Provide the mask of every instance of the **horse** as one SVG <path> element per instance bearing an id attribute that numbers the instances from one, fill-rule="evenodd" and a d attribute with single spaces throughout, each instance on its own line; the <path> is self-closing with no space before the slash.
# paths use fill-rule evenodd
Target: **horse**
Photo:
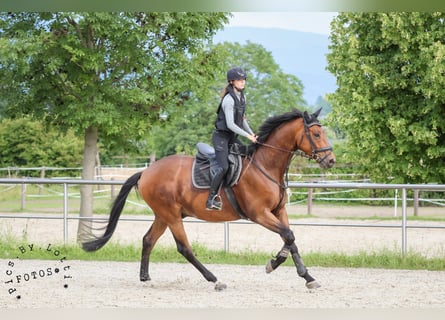
<path id="1" fill-rule="evenodd" d="M 205 210 L 208 191 L 193 187 L 191 174 L 194 157 L 185 155 L 170 155 L 156 161 L 144 170 L 133 175 L 126 180 L 112 206 L 103 235 L 85 239 L 81 244 L 84 251 L 94 251 L 100 249 L 112 236 L 129 193 L 134 187 L 154 213 L 154 219 L 149 229 L 143 237 L 140 267 L 140 281 L 151 280 L 149 273 L 149 261 L 151 252 L 157 241 L 167 228 L 172 232 L 178 252 L 200 272 L 206 280 L 214 284 L 217 291 L 225 289 L 225 285 L 197 259 L 187 238 L 183 223 L 184 218 L 191 217 L 210 222 L 222 222 L 246 219 L 258 224 L 279 235 L 284 243 L 282 248 L 266 265 L 266 272 L 270 273 L 286 260 L 290 253 L 296 267 L 298 275 L 306 280 L 306 287 L 311 289 L 320 287 L 319 283 L 310 275 L 302 260 L 295 242 L 295 236 L 290 228 L 286 208 L 287 186 L 284 177 L 294 155 L 299 152 L 304 156 L 317 162 L 321 168 L 332 168 L 336 162 L 335 156 L 318 119 L 321 108 L 311 114 L 295 109 L 280 115 L 269 117 L 259 128 L 257 142 L 247 146 L 242 158 L 242 167 L 238 182 L 231 188 L 238 206 L 232 206 L 225 189 L 221 189 L 220 195 L 223 205 L 221 210 Z"/>

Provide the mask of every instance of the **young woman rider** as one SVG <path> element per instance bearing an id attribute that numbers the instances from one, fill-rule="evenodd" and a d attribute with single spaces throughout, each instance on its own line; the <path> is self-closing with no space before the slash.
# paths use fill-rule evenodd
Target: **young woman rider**
<path id="1" fill-rule="evenodd" d="M 242 144 L 238 139 L 238 135 L 244 136 L 254 143 L 256 143 L 257 136 L 252 131 L 245 117 L 245 110 L 246 100 L 244 94 L 244 90 L 247 77 L 245 71 L 237 67 L 230 69 L 227 73 L 227 79 L 228 83 L 222 94 L 222 98 L 217 111 L 217 116 L 212 138 L 212 142 L 215 149 L 216 159 L 218 166 L 212 173 L 209 195 L 206 205 L 206 210 L 221 210 L 222 204 L 218 194 L 220 186 L 229 168 L 228 157 L 231 145 L 235 143 Z"/>

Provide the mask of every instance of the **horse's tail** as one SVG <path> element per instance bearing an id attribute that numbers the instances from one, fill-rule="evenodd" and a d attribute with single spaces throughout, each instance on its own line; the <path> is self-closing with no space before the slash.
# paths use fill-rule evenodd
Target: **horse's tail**
<path id="1" fill-rule="evenodd" d="M 133 187 L 136 186 L 141 176 L 142 172 L 138 172 L 127 179 L 123 185 L 118 195 L 113 204 L 105 231 L 102 236 L 93 236 L 93 240 L 90 240 L 82 243 L 82 249 L 89 252 L 98 250 L 106 244 L 111 237 L 116 228 L 117 224 L 123 208 L 126 202 L 128 195 Z"/>

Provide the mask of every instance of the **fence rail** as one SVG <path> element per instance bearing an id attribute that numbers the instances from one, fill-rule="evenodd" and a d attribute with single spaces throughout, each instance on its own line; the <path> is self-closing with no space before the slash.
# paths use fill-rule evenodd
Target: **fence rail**
<path id="1" fill-rule="evenodd" d="M 308 226 L 347 227 L 364 227 L 387 228 L 400 228 L 402 240 L 402 254 L 406 254 L 407 250 L 407 228 L 423 228 L 428 229 L 432 228 L 441 229 L 445 229 L 445 225 L 441 226 L 431 226 L 427 225 L 421 226 L 407 226 L 407 190 L 445 191 L 445 185 L 433 184 L 388 184 L 366 183 L 310 182 L 289 182 L 289 188 L 304 189 L 316 188 L 337 189 L 386 189 L 401 190 L 402 213 L 401 220 L 401 225 L 395 224 L 383 224 L 385 225 L 366 224 L 317 223 L 291 222 L 290 225 Z M 67 240 L 68 220 L 75 220 L 86 219 L 81 217 L 68 217 L 68 185 L 121 185 L 126 181 L 116 180 L 77 180 L 69 179 L 17 178 L 0 178 L 0 184 L 20 184 L 24 185 L 31 184 L 52 184 L 63 185 L 63 213 L 61 216 L 55 215 L 50 216 L 46 215 L 16 215 L 12 214 L 6 215 L 0 215 L 0 218 L 16 218 L 39 219 L 63 219 L 63 230 L 64 244 Z M 249 221 L 233 221 L 231 222 L 224 222 L 224 249 L 229 252 L 229 224 L 253 223 Z M 122 217 L 121 220 L 142 221 L 153 221 L 153 218 L 130 218 Z M 187 223 L 207 223 L 204 221 L 193 219 L 184 221 Z"/>

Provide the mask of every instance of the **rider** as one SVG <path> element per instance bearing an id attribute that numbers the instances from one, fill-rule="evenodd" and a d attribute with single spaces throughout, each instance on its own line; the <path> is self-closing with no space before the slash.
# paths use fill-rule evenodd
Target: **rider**
<path id="1" fill-rule="evenodd" d="M 236 67 L 231 69 L 227 73 L 227 78 L 228 84 L 222 94 L 221 101 L 219 105 L 212 138 L 212 142 L 215 149 L 217 167 L 213 172 L 208 199 L 206 205 L 206 210 L 221 210 L 222 205 L 218 193 L 220 185 L 229 168 L 228 157 L 230 146 L 235 143 L 242 144 L 237 137 L 239 135 L 246 137 L 254 143 L 256 143 L 257 136 L 252 131 L 245 117 L 245 108 L 246 100 L 244 94 L 244 90 L 247 77 L 245 71 L 240 68 Z"/>

